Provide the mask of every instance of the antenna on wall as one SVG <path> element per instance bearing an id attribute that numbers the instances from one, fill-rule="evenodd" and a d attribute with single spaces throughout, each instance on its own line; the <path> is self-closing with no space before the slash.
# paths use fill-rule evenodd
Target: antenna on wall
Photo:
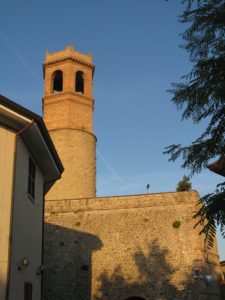
<path id="1" fill-rule="evenodd" d="M 150 185 L 148 183 L 146 187 L 147 189 L 147 193 L 149 193 L 149 189 Z"/>

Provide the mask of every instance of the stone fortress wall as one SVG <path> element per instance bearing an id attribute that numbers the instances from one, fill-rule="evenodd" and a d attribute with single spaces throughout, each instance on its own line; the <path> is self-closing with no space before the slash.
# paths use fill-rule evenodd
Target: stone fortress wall
<path id="1" fill-rule="evenodd" d="M 48 266 L 45 283 L 46 287 L 46 299 L 78 299 L 82 300 L 95 299 L 126 299 L 132 296 L 139 296 L 145 299 L 197 299 L 198 295 L 206 299 L 219 299 L 218 281 L 206 286 L 203 280 L 197 280 L 193 279 L 196 267 L 200 269 L 201 274 L 212 274 L 217 281 L 221 277 L 216 246 L 208 256 L 208 263 L 204 258 L 198 229 L 192 230 L 195 223 L 192 217 L 196 209 L 196 204 L 199 199 L 198 193 L 194 191 L 186 192 L 165 193 L 101 198 L 46 201 L 45 215 L 46 229 L 46 249 L 45 262 Z M 176 229 L 175 222 L 180 222 L 180 226 Z M 209 291 L 212 296 L 207 298 Z"/>

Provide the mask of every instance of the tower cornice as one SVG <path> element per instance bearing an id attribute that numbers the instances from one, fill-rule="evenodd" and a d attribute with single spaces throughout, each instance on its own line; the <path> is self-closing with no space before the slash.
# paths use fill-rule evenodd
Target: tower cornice
<path id="1" fill-rule="evenodd" d="M 88 131 L 84 129 L 78 128 L 62 127 L 58 127 L 60 128 L 54 128 L 47 130 L 50 132 L 64 130 L 79 131 L 85 134 L 91 135 L 95 140 L 96 141 L 97 141 L 97 137 L 91 132 Z"/>
<path id="2" fill-rule="evenodd" d="M 95 65 L 91 63 L 86 62 L 82 60 L 76 58 L 72 56 L 66 56 L 68 57 L 59 58 L 61 59 L 56 59 L 51 61 L 45 62 L 41 65 L 43 65 L 43 76 L 45 79 L 45 68 L 50 65 L 54 65 L 55 63 L 55 65 L 66 62 L 67 61 L 71 61 L 75 63 L 92 69 L 94 73 L 95 67 Z"/>
<path id="3" fill-rule="evenodd" d="M 95 102 L 94 101 L 94 98 L 86 96 L 86 95 L 78 93 L 79 92 L 71 91 L 62 91 L 62 92 L 47 94 L 49 95 L 45 95 L 41 98 L 44 100 L 47 99 L 54 99 L 56 100 L 55 101 L 59 99 L 61 101 L 65 100 L 68 95 L 70 98 L 70 100 L 83 99 L 91 103 Z M 54 100 L 52 101 L 53 103 L 54 101 Z"/>

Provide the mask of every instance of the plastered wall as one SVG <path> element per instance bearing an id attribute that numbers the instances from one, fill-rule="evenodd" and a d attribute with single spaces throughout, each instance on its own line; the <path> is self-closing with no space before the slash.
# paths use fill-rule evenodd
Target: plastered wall
<path id="1" fill-rule="evenodd" d="M 27 147 L 20 136 L 17 139 L 17 143 L 15 175 L 13 207 L 13 217 L 11 238 L 10 269 L 9 296 L 8 300 L 19 300 L 24 298 L 24 282 L 29 282 L 33 285 L 32 298 L 34 300 L 41 300 L 41 276 L 37 274 L 39 268 L 42 263 L 42 236 L 43 196 L 43 176 L 36 162 L 34 161 L 36 165 L 35 184 L 35 199 L 32 201 L 28 195 L 28 179 L 29 157 L 32 157 Z M 28 267 L 22 270 L 18 270 L 21 260 L 25 257 L 28 259 L 30 263 Z"/>
<path id="2" fill-rule="evenodd" d="M 0 299 L 5 300 L 6 294 L 6 289 L 8 273 L 10 242 L 11 217 L 12 201 L 13 172 L 14 160 L 14 147 L 15 133 L 4 127 L 0 125 Z"/>

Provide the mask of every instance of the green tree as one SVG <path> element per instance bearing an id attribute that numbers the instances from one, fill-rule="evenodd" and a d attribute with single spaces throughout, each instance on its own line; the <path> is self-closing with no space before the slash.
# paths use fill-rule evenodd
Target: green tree
<path id="1" fill-rule="evenodd" d="M 178 184 L 176 190 L 177 191 L 187 191 L 191 190 L 192 186 L 191 182 L 190 181 L 190 177 L 189 177 L 185 175 L 184 175 L 182 180 L 178 182 Z"/>
<path id="2" fill-rule="evenodd" d="M 186 6 L 183 14 L 179 17 L 179 21 L 183 23 L 189 23 L 189 28 L 181 35 L 185 43 L 182 47 L 190 54 L 190 59 L 193 64 L 190 73 L 182 77 L 182 83 L 172 83 L 172 89 L 168 91 L 173 94 L 172 100 L 178 108 L 183 110 L 182 119 L 192 119 L 194 123 L 198 123 L 205 118 L 209 122 L 205 131 L 190 145 L 183 146 L 174 144 L 167 147 L 165 153 L 170 155 L 170 161 L 174 161 L 181 155 L 183 159 L 182 167 L 191 169 L 191 175 L 201 172 L 202 169 L 207 167 L 208 161 L 225 155 L 225 0 L 183 0 L 182 3 Z M 201 200 L 204 205 L 200 205 L 199 212 L 194 216 L 199 218 L 198 224 L 203 225 L 203 231 L 206 235 L 207 247 L 212 245 L 216 228 L 219 224 L 224 238 L 225 236 L 225 182 L 223 182 L 211 193 L 205 196 Z"/>

